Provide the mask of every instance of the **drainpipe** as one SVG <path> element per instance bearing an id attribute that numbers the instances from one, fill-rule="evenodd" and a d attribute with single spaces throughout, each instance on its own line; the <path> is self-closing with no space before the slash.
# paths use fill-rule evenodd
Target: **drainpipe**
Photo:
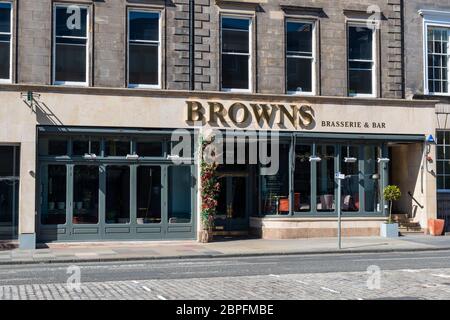
<path id="1" fill-rule="evenodd" d="M 401 61 L 402 83 L 401 88 L 402 86 L 402 99 L 406 99 L 406 68 L 405 43 L 405 9 L 404 0 L 400 0 L 401 28 L 401 57 L 402 55 Z"/>
<path id="2" fill-rule="evenodd" d="M 195 0 L 190 0 L 189 5 L 189 61 L 189 90 L 194 92 L 195 88 Z"/>

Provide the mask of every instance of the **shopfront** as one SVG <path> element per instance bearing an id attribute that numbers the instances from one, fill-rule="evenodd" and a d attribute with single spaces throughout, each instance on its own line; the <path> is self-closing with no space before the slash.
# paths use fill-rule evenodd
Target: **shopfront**
<path id="1" fill-rule="evenodd" d="M 40 127 L 38 131 L 39 137 L 39 181 L 40 199 L 38 224 L 39 228 L 38 241 L 119 240 L 194 239 L 196 222 L 194 213 L 196 204 L 195 189 L 195 169 L 191 153 L 190 161 L 185 157 L 182 165 L 167 160 L 171 142 L 169 135 L 160 131 L 104 130 L 95 131 L 77 128 L 60 128 Z"/>

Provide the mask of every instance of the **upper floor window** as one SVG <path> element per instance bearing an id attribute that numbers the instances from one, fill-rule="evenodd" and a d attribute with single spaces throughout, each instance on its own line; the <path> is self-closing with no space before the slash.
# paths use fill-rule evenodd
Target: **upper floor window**
<path id="1" fill-rule="evenodd" d="M 221 21 L 221 89 L 228 91 L 251 91 L 251 34 L 250 30 L 251 26 L 251 18 L 222 16 Z"/>
<path id="2" fill-rule="evenodd" d="M 0 82 L 11 82 L 12 76 L 12 7 L 11 3 L 0 2 Z"/>
<path id="3" fill-rule="evenodd" d="M 450 34 L 449 29 L 436 27 L 429 27 L 427 33 L 427 53 L 428 55 L 427 60 L 428 64 L 427 77 L 428 93 L 435 94 L 448 94 L 449 90 L 449 71 L 448 67 L 449 53 L 448 47 Z"/>
<path id="4" fill-rule="evenodd" d="M 374 29 L 361 25 L 350 25 L 348 28 L 348 94 L 351 96 L 374 96 L 376 91 L 375 68 L 375 60 Z"/>
<path id="5" fill-rule="evenodd" d="M 159 87 L 161 80 L 160 63 L 161 59 L 160 28 L 160 12 L 133 11 L 129 11 L 129 18 L 128 57 L 128 82 L 130 87 Z"/>
<path id="6" fill-rule="evenodd" d="M 56 5 L 54 12 L 54 41 L 53 64 L 54 71 L 53 74 L 53 82 L 56 84 L 88 85 L 88 62 L 89 58 L 88 45 L 89 41 L 88 36 L 88 8 L 77 5 Z"/>
<path id="7" fill-rule="evenodd" d="M 286 21 L 286 76 L 287 74 L 286 84 L 288 93 L 305 93 L 314 94 L 314 64 L 315 60 L 314 55 L 313 32 L 314 26 L 312 23 L 308 23 L 295 21 Z"/>

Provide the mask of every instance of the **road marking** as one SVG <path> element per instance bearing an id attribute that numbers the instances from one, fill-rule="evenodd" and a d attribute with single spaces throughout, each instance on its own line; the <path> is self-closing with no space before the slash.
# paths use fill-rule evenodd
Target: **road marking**
<path id="1" fill-rule="evenodd" d="M 296 282 L 306 285 L 307 285 L 309 284 L 300 280 L 296 280 Z"/>
<path id="2" fill-rule="evenodd" d="M 157 294 L 157 298 L 161 300 L 167 300 L 164 296 L 158 295 Z"/>
<path id="3" fill-rule="evenodd" d="M 340 292 L 326 287 L 321 287 L 322 290 L 337 294 L 340 294 Z"/>
<path id="4" fill-rule="evenodd" d="M 153 291 L 151 289 L 145 286 L 142 286 L 142 287 L 145 291 L 149 292 Z"/>
<path id="5" fill-rule="evenodd" d="M 268 275 L 271 277 L 281 278 L 280 277 L 280 275 L 270 274 Z"/>
<path id="6" fill-rule="evenodd" d="M 420 270 L 406 269 L 402 269 L 404 270 L 399 270 L 401 271 L 411 273 L 419 273 L 422 271 Z"/>
<path id="7" fill-rule="evenodd" d="M 450 275 L 442 274 L 432 274 L 432 276 L 443 278 L 450 278 Z"/>
<path id="8" fill-rule="evenodd" d="M 131 281 L 136 284 L 140 283 L 139 282 L 135 280 Z"/>

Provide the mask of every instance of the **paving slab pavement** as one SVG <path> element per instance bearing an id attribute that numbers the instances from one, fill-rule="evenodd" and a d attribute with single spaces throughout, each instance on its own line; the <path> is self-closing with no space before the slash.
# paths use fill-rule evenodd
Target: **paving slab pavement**
<path id="1" fill-rule="evenodd" d="M 409 251 L 450 250 L 450 237 L 434 237 L 422 235 L 410 235 L 392 239 L 377 237 L 359 237 L 343 238 L 341 251 L 337 247 L 337 238 L 319 238 L 287 240 L 240 239 L 236 240 L 230 239 L 204 244 L 193 241 L 158 241 L 146 242 L 142 241 L 124 242 L 95 242 L 73 243 L 48 243 L 45 248 L 33 250 L 23 250 L 17 249 L 0 251 L 0 265 L 9 264 L 52 263 L 59 263 L 140 260 L 198 258 L 231 257 L 247 256 L 336 253 L 390 252 Z"/>

